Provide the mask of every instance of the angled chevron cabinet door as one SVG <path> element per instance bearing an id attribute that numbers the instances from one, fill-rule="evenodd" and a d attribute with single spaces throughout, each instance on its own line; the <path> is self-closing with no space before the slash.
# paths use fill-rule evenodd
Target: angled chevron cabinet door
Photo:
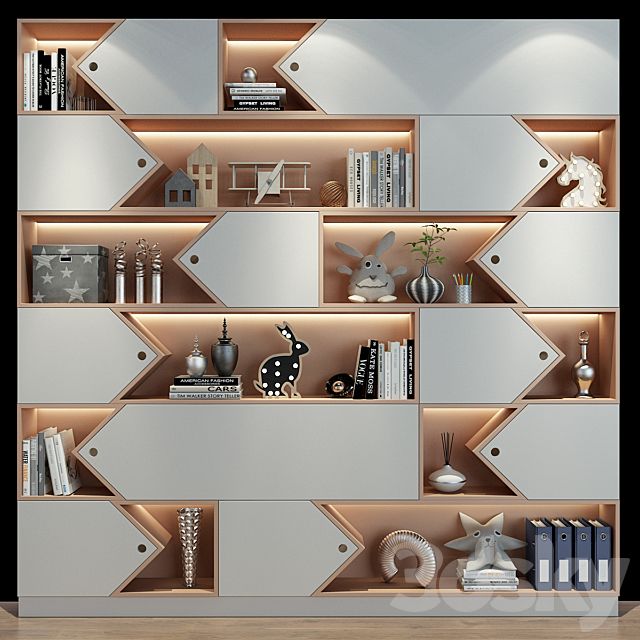
<path id="1" fill-rule="evenodd" d="M 180 261 L 193 276 L 226 305 L 232 307 L 317 307 L 319 303 L 318 286 L 318 213 L 307 211 L 266 212 L 250 211 L 228 211 L 208 228 L 181 256 Z"/>
<path id="2" fill-rule="evenodd" d="M 327 513 L 313 503 L 305 501 L 262 502 L 252 501 L 226 501 L 220 503 L 220 544 L 224 552 L 220 557 L 220 596 L 310 596 L 360 550 L 359 542 L 328 517 Z"/>
<path id="3" fill-rule="evenodd" d="M 218 21 L 213 19 L 126 19 L 109 34 L 79 65 L 80 71 L 114 104 L 128 114 L 216 114 L 218 93 Z"/>
<path id="4" fill-rule="evenodd" d="M 619 496 L 618 480 L 619 476 L 619 407 L 615 405 L 588 405 L 588 399 L 585 405 L 528 405 L 519 411 L 474 449 L 475 453 L 527 499 L 560 499 L 617 500 Z"/>
<path id="5" fill-rule="evenodd" d="M 557 159 L 512 116 L 427 116 L 420 118 L 420 205 L 422 210 L 439 211 L 464 211 L 471 210 L 494 211 L 511 210 L 540 183 L 553 174 L 558 164 Z"/>
<path id="6" fill-rule="evenodd" d="M 524 393 L 562 355 L 545 340 L 512 308 L 477 308 L 443 309 L 429 308 L 420 311 L 420 400 L 424 403 L 455 404 L 460 403 L 511 403 Z"/>
<path id="7" fill-rule="evenodd" d="M 19 116 L 18 121 L 18 209 L 23 210 L 110 210 L 153 170 L 157 162 L 132 135 L 109 116 L 76 114 L 72 117 L 57 117 L 43 114 L 36 117 Z"/>
<path id="8" fill-rule="evenodd" d="M 509 226 L 504 234 L 485 251 L 480 258 L 482 265 L 502 282 L 529 307 L 617 307 L 619 303 L 619 221 L 619 213 L 608 211 L 552 212 L 530 211 L 514 224 Z"/>
<path id="9" fill-rule="evenodd" d="M 135 525 L 119 508 L 108 502 L 79 500 L 71 502 L 48 501 L 19 503 L 19 596 L 109 596 L 162 548 L 162 542 L 149 532 L 145 534 L 139 525 Z"/>
<path id="10" fill-rule="evenodd" d="M 18 400 L 22 403 L 107 403 L 112 401 L 160 356 L 152 346 L 144 341 L 117 315 L 110 309 L 86 308 L 22 308 L 18 310 L 19 322 L 18 349 L 19 356 L 18 379 Z M 42 370 L 49 370 L 46 385 L 42 379 Z"/>

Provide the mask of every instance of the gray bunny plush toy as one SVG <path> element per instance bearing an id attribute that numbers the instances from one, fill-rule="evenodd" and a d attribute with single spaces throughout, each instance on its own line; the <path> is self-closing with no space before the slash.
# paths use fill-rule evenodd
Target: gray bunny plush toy
<path id="1" fill-rule="evenodd" d="M 348 291 L 350 301 L 355 303 L 378 302 L 395 302 L 398 298 L 393 295 L 395 288 L 394 278 L 407 273 L 407 268 L 403 266 L 396 267 L 390 274 L 380 256 L 392 246 L 395 240 L 395 232 L 390 231 L 380 240 L 373 254 L 365 255 L 353 247 L 337 241 L 334 246 L 347 255 L 361 259 L 358 269 L 354 270 L 345 265 L 338 266 L 336 271 L 350 276 Z"/>

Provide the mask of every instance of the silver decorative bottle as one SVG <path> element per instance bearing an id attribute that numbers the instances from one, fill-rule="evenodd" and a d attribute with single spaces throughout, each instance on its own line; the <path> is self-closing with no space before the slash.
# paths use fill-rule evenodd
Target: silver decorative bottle
<path id="1" fill-rule="evenodd" d="M 116 245 L 112 253 L 114 258 L 115 278 L 115 304 L 126 304 L 126 268 L 127 264 L 125 248 L 126 244 L 126 241 L 119 241 Z"/>
<path id="2" fill-rule="evenodd" d="M 238 359 L 238 346 L 228 337 L 227 330 L 227 322 L 225 317 L 223 323 L 222 335 L 219 337 L 218 342 L 211 347 L 211 353 L 213 365 L 219 376 L 227 377 L 233 375 Z"/>
<path id="3" fill-rule="evenodd" d="M 191 588 L 195 587 L 197 571 L 197 564 L 199 532 L 202 517 L 203 509 L 198 507 L 184 507 L 177 510 L 178 515 L 179 535 L 181 546 L 181 551 L 184 587 Z"/>
<path id="4" fill-rule="evenodd" d="M 589 333 L 586 331 L 580 331 L 578 337 L 581 353 L 580 359 L 574 364 L 572 372 L 572 377 L 578 388 L 578 392 L 575 397 L 578 398 L 591 398 L 595 397 L 590 392 L 590 388 L 595 378 L 595 369 L 588 359 L 587 349 L 589 342 Z"/>
<path id="5" fill-rule="evenodd" d="M 192 352 L 185 357 L 187 374 L 192 377 L 200 377 L 205 373 L 207 365 L 207 357 L 203 354 L 199 348 L 199 340 L 197 334 L 194 338 L 194 343 Z"/>

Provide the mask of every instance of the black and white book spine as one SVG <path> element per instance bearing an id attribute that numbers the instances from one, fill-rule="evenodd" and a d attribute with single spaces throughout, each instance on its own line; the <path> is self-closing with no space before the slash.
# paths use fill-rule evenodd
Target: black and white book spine
<path id="1" fill-rule="evenodd" d="M 265 106 L 233 106 L 232 111 L 240 112 L 241 111 L 277 111 L 279 112 L 283 110 L 283 107 Z"/>
<path id="2" fill-rule="evenodd" d="M 462 584 L 464 592 L 471 591 L 518 591 L 518 585 L 474 585 Z"/>
<path id="3" fill-rule="evenodd" d="M 400 400 L 407 400 L 407 349 L 406 344 L 402 344 L 404 345 L 400 345 Z"/>
<path id="4" fill-rule="evenodd" d="M 393 208 L 399 208 L 399 152 L 394 152 L 392 156 L 392 204 Z"/>
<path id="5" fill-rule="evenodd" d="M 370 158 L 370 207 L 375 208 L 378 206 L 378 151 L 373 150 L 369 152 Z"/>
<path id="6" fill-rule="evenodd" d="M 37 458 L 38 452 L 37 435 L 29 437 L 30 444 L 29 471 L 30 491 L 29 495 L 34 496 L 38 496 L 38 463 Z"/>
<path id="7" fill-rule="evenodd" d="M 392 362 L 391 345 L 390 342 L 386 351 L 385 350 L 384 391 L 384 398 L 388 400 L 392 399 Z"/>
<path id="8" fill-rule="evenodd" d="M 407 383 L 407 399 L 411 400 L 415 399 L 415 339 L 406 339 L 407 363 L 407 371 L 406 375 Z"/>
<path id="9" fill-rule="evenodd" d="M 397 341 L 393 341 L 389 343 L 391 354 L 391 400 L 400 400 L 400 343 Z"/>
<path id="10" fill-rule="evenodd" d="M 278 95 L 271 94 L 259 95 L 254 95 L 242 94 L 240 95 L 235 95 L 231 96 L 232 101 L 233 103 L 251 101 L 263 102 L 264 101 L 276 101 L 281 102 L 282 97 Z"/>
<path id="11" fill-rule="evenodd" d="M 369 348 L 369 354 L 367 372 L 365 395 L 366 399 L 377 399 L 377 380 L 378 358 L 378 341 L 374 339 L 370 339 L 368 344 Z"/>
<path id="12" fill-rule="evenodd" d="M 277 87 L 275 82 L 258 82 L 254 83 L 240 82 L 225 82 L 224 85 L 225 89 L 238 88 L 252 89 L 257 88 L 267 88 L 265 87 L 273 88 Z"/>
<path id="13" fill-rule="evenodd" d="M 406 148 L 399 148 L 399 208 L 406 208 Z"/>
<path id="14" fill-rule="evenodd" d="M 406 198 L 405 207 L 414 207 L 414 201 L 413 160 L 413 153 L 407 153 L 405 160 L 405 166 L 406 170 L 405 174 L 406 182 L 405 188 Z"/>
<path id="15" fill-rule="evenodd" d="M 190 387 L 191 386 L 216 385 L 241 386 L 241 376 L 233 376 L 225 377 L 219 376 L 197 377 L 186 377 L 178 376 L 174 378 L 174 385 Z"/>
<path id="16" fill-rule="evenodd" d="M 352 209 L 355 205 L 355 152 L 354 148 L 349 148 L 347 158 L 347 206 Z"/>
<path id="17" fill-rule="evenodd" d="M 261 95 L 275 96 L 273 95 L 281 96 L 286 95 L 286 88 L 271 86 L 267 87 L 255 86 L 251 87 L 230 87 L 228 88 L 230 96 L 243 95 Z"/>
<path id="18" fill-rule="evenodd" d="M 176 392 L 174 393 L 170 393 L 169 398 L 172 399 L 186 399 L 193 400 L 191 399 L 206 400 L 222 400 L 241 399 L 241 393 L 195 393 L 197 394 Z"/>
<path id="19" fill-rule="evenodd" d="M 45 54 L 43 50 L 37 50 L 37 88 L 38 110 L 44 110 L 44 68 L 44 56 Z"/>
<path id="20" fill-rule="evenodd" d="M 384 150 L 379 150 L 378 153 L 378 208 L 385 207 L 385 154 Z"/>
<path id="21" fill-rule="evenodd" d="M 46 438 L 55 435 L 57 432 L 57 427 L 49 427 L 38 433 L 39 443 L 39 475 L 40 473 L 40 463 L 41 461 L 44 474 L 44 479 L 43 492 L 38 494 L 41 495 L 47 495 L 53 492 L 50 468 L 47 460 L 46 443 Z M 40 442 L 42 442 L 42 455 L 40 459 Z"/>
<path id="22" fill-rule="evenodd" d="M 390 209 L 393 205 L 392 192 L 392 185 L 393 179 L 392 175 L 393 167 L 393 155 L 391 147 L 386 147 L 384 151 L 385 159 L 385 207 Z"/>
<path id="23" fill-rule="evenodd" d="M 240 386 L 234 385 L 229 385 L 225 386 L 221 385 L 196 385 L 188 387 L 181 385 L 171 385 L 169 389 L 170 393 L 183 393 L 187 394 L 200 393 L 239 393 L 243 390 Z"/>
<path id="24" fill-rule="evenodd" d="M 67 93 L 67 55 L 66 48 L 58 48 L 58 110 L 66 110 Z"/>
<path id="25" fill-rule="evenodd" d="M 51 87 L 50 91 L 51 95 L 51 111 L 58 111 L 58 59 L 57 52 L 51 52 L 50 56 L 51 58 Z"/>
<path id="26" fill-rule="evenodd" d="M 22 496 L 30 496 L 30 439 L 22 439 Z"/>
<path id="27" fill-rule="evenodd" d="M 378 347 L 378 378 L 377 399 L 385 399 L 384 379 L 385 361 L 385 346 L 383 342 L 379 342 Z"/>
<path id="28" fill-rule="evenodd" d="M 23 111 L 31 111 L 31 57 L 30 52 L 25 52 L 23 56 Z"/>
<path id="29" fill-rule="evenodd" d="M 37 496 L 46 495 L 45 481 L 46 475 L 46 457 L 44 439 L 44 432 L 40 431 L 37 435 Z"/>
<path id="30" fill-rule="evenodd" d="M 496 585 L 513 585 L 517 586 L 519 583 L 519 578 L 495 579 L 472 579 L 462 578 L 461 583 L 466 586 L 467 585 L 485 586 Z"/>
<path id="31" fill-rule="evenodd" d="M 369 152 L 363 152 L 362 176 L 362 180 L 363 186 L 362 193 L 363 207 L 367 208 L 370 207 L 370 156 Z"/>
<path id="32" fill-rule="evenodd" d="M 31 102 L 30 111 L 38 111 L 38 54 L 37 50 L 32 50 L 30 53 L 30 81 L 31 85 L 30 92 L 30 104 Z"/>
<path id="33" fill-rule="evenodd" d="M 365 386 L 368 366 L 369 354 L 369 347 L 359 346 L 357 355 L 354 379 L 354 384 L 353 399 L 364 399 L 366 388 Z"/>
<path id="34" fill-rule="evenodd" d="M 54 435 L 45 437 L 45 447 L 47 459 L 47 463 L 49 468 L 53 493 L 55 495 L 62 495 L 62 488 L 58 462 L 54 442 Z"/>
<path id="35" fill-rule="evenodd" d="M 271 108 L 281 108 L 281 104 L 279 98 L 265 99 L 249 99 L 242 97 L 238 97 L 238 100 L 233 102 L 233 109 L 245 108 L 249 107 L 258 108 L 270 107 Z"/>
<path id="36" fill-rule="evenodd" d="M 43 57 L 43 94 L 42 98 L 43 110 L 47 111 L 51 110 L 51 55 L 45 53 Z"/>
<path id="37" fill-rule="evenodd" d="M 67 49 L 66 58 L 66 106 L 67 110 L 71 110 L 72 106 L 72 101 L 77 92 L 77 71 L 73 68 L 76 61 L 72 54 Z"/>
<path id="38" fill-rule="evenodd" d="M 356 152 L 355 155 L 355 207 L 360 208 L 363 206 L 362 189 L 363 189 L 362 170 L 362 152 Z"/>

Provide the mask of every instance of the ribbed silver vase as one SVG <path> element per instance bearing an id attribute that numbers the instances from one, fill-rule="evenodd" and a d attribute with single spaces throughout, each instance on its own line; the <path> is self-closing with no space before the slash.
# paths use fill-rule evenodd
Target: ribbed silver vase
<path id="1" fill-rule="evenodd" d="M 385 582 L 390 582 L 398 572 L 395 560 L 396 554 L 401 550 L 407 550 L 411 552 L 417 557 L 418 565 L 415 574 L 415 578 L 422 587 L 426 587 L 436 574 L 436 561 L 434 553 L 428 541 L 422 535 L 410 530 L 398 530 L 388 534 L 383 538 L 378 547 L 378 557 L 382 576 Z"/>
<path id="2" fill-rule="evenodd" d="M 183 575 L 184 585 L 188 588 L 194 587 L 196 579 L 199 531 L 202 517 L 203 509 L 198 507 L 185 507 L 177 510 L 178 515 L 179 535 L 181 546 Z"/>
<path id="3" fill-rule="evenodd" d="M 428 269 L 428 265 L 424 264 L 421 269 L 421 272 L 419 276 L 407 282 L 406 287 L 407 294 L 414 302 L 421 303 L 433 303 L 438 301 L 442 296 L 444 292 L 444 285 L 442 281 L 435 277 L 431 276 Z"/>

